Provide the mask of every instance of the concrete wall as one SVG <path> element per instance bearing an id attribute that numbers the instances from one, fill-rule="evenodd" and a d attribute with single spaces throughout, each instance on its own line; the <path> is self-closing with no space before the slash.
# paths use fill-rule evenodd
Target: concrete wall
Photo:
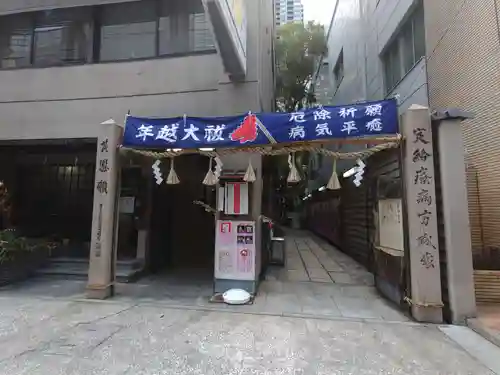
<path id="1" fill-rule="evenodd" d="M 416 4 L 416 0 L 380 0 L 378 6 L 374 0 L 339 0 L 339 5 L 332 24 L 328 40 L 329 54 L 328 61 L 333 69 L 342 48 L 344 56 L 345 75 L 340 87 L 336 90 L 332 100 L 332 104 L 342 104 L 365 100 L 378 100 L 390 97 L 397 93 L 401 97 L 402 110 L 406 109 L 410 104 L 427 104 L 426 93 L 426 75 L 425 62 L 421 61 L 403 78 L 398 86 L 391 92 L 387 94 L 384 88 L 383 68 L 380 56 L 396 34 L 403 23 L 410 14 Z"/>
<path id="2" fill-rule="evenodd" d="M 354 1 L 348 0 L 338 0 L 338 4 L 336 13 L 333 19 L 328 38 L 328 60 L 331 71 L 331 83 L 334 84 L 333 71 L 338 60 L 340 54 L 343 49 L 344 69 L 344 77 L 339 87 L 333 86 L 331 90 L 333 94 L 332 101 L 332 105 L 346 104 L 365 100 L 363 75 L 364 59 L 362 36 L 363 28 L 359 0 Z"/>
<path id="3" fill-rule="evenodd" d="M 426 64 L 425 59 L 421 59 L 413 68 L 387 96 L 393 96 L 398 95 L 399 107 L 400 113 L 404 113 L 412 104 L 417 104 L 425 106 L 429 106 L 426 71 Z"/>
<path id="4" fill-rule="evenodd" d="M 473 250 L 476 255 L 480 256 L 484 249 L 493 248 L 500 249 L 500 191 L 498 187 L 500 183 L 500 169 L 498 165 L 500 150 L 500 112 L 497 107 L 500 100 L 500 47 L 497 24 L 500 14 L 496 8 L 494 0 L 474 0 L 463 2 L 451 0 L 424 0 L 425 8 L 426 37 L 429 84 L 430 102 L 432 107 L 457 107 L 474 113 L 476 118 L 462 123 L 467 166 L 469 211 Z"/>
<path id="5" fill-rule="evenodd" d="M 367 21 L 364 37 L 366 54 L 366 70 L 367 100 L 376 100 L 399 95 L 401 114 L 412 104 L 428 105 L 426 81 L 426 68 L 424 59 L 414 66 L 412 70 L 406 74 L 397 86 L 391 92 L 386 93 L 384 84 L 383 67 L 380 56 L 398 32 L 402 25 L 410 15 L 416 5 L 416 0 L 382 0 L 377 4 L 368 0 L 361 0 L 364 4 L 363 11 L 364 17 Z"/>
<path id="6" fill-rule="evenodd" d="M 274 21 L 272 13 L 272 0 L 247 1 L 248 33 L 248 72 L 245 82 L 235 84 L 230 82 L 224 71 L 220 55 L 212 54 L 115 63 L 92 64 L 79 66 L 36 69 L 0 70 L 0 112 L 2 116 L 0 130 L 0 139 L 28 139 L 96 137 L 98 125 L 109 117 L 121 122 L 128 111 L 137 116 L 172 116 L 186 114 L 204 116 L 226 115 L 272 109 L 272 63 L 271 44 Z M 94 0 L 60 0 L 10 1 L 0 4 L 0 13 L 47 8 L 64 5 L 71 6 L 103 2 Z"/>

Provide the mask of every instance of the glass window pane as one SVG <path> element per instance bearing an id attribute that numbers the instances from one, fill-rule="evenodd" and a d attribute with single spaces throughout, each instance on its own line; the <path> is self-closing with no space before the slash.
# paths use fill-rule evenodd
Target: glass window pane
<path id="1" fill-rule="evenodd" d="M 393 84 L 394 86 L 398 84 L 402 77 L 401 66 L 400 53 L 399 42 L 395 41 L 392 46 L 390 52 L 391 67 L 392 77 Z"/>
<path id="2" fill-rule="evenodd" d="M 389 92 L 398 84 L 402 77 L 401 66 L 400 53 L 399 40 L 395 40 L 389 47 L 385 53 L 383 57 L 384 73 L 385 77 L 386 91 Z"/>
<path id="3" fill-rule="evenodd" d="M 69 63 L 83 63 L 87 61 L 90 33 L 90 23 L 91 17 L 90 8 L 76 8 L 60 9 L 41 12 L 37 14 L 34 35 L 34 64 L 38 66 L 48 66 L 61 65 Z"/>
<path id="4" fill-rule="evenodd" d="M 411 70 L 415 63 L 415 58 L 413 41 L 413 37 L 412 22 L 410 22 L 402 29 L 401 39 L 402 51 L 404 74 L 405 74 Z"/>
<path id="5" fill-rule="evenodd" d="M 209 23 L 208 18 L 203 11 L 200 13 L 194 13 L 190 14 L 190 23 L 189 27 L 190 41 L 190 50 L 193 51 L 215 50 L 214 38 L 212 34 Z"/>
<path id="6" fill-rule="evenodd" d="M 334 68 L 334 74 L 335 86 L 337 89 L 340 85 L 344 77 L 344 64 L 343 53 L 343 49 L 342 49 L 339 55 L 338 59 Z"/>
<path id="7" fill-rule="evenodd" d="M 388 51 L 384 54 L 383 58 L 384 74 L 386 91 L 388 92 L 392 89 L 394 84 L 392 76 L 392 72 L 390 55 L 390 51 Z"/>
<path id="8" fill-rule="evenodd" d="M 175 44 L 176 28 L 177 22 L 175 1 L 167 0 L 162 0 L 159 21 L 159 55 L 166 55 L 176 53 L 177 46 Z"/>
<path id="9" fill-rule="evenodd" d="M 179 53 L 185 53 L 215 49 L 214 40 L 208 18 L 205 14 L 204 9 L 200 0 L 161 0 L 161 11 L 159 23 L 159 51 L 160 55 L 165 55 Z"/>
<path id="10" fill-rule="evenodd" d="M 136 2 L 116 4 L 103 6 L 101 30 L 101 40 L 100 61 L 123 60 L 153 57 L 156 55 L 156 39 L 157 25 L 156 18 L 156 1 L 144 0 Z"/>
<path id="11" fill-rule="evenodd" d="M 419 6 L 414 16 L 414 22 L 413 20 L 414 28 L 414 34 L 415 56 L 415 60 L 419 60 L 421 57 L 425 56 L 425 35 L 424 14 L 423 7 Z"/>
<path id="12" fill-rule="evenodd" d="M 25 67 L 30 65 L 30 61 L 32 37 L 32 28 L 30 16 L 24 13 L 24 15 L 8 16 L 2 17 L 0 24 L 0 68 L 16 68 Z"/>

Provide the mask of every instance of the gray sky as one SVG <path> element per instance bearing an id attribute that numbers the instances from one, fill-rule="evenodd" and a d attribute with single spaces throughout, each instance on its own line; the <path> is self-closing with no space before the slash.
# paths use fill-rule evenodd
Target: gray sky
<path id="1" fill-rule="evenodd" d="M 321 23 L 327 26 L 331 20 L 333 9 L 335 4 L 335 0 L 302 0 L 304 7 L 304 13 L 305 21 L 313 20 Z"/>

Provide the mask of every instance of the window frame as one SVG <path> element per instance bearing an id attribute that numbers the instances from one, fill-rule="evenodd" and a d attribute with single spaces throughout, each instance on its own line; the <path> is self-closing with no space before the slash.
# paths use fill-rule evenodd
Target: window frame
<path id="1" fill-rule="evenodd" d="M 30 67 L 35 68 L 57 67 L 66 66 L 82 65 L 87 63 L 91 57 L 92 49 L 89 44 L 93 35 L 92 24 L 93 23 L 92 16 L 93 16 L 92 9 L 86 9 L 89 7 L 79 7 L 75 8 L 61 8 L 53 9 L 52 12 L 60 13 L 58 22 L 48 23 L 45 25 L 40 20 L 42 19 L 44 11 L 33 12 L 31 19 L 32 42 L 30 48 Z M 77 59 L 70 61 L 65 61 L 61 58 L 59 63 L 55 63 L 49 64 L 43 63 L 43 57 L 38 56 L 41 60 L 37 60 L 37 34 L 41 28 L 61 27 L 63 30 L 73 27 L 74 25 L 78 25 L 82 27 L 85 35 L 84 52 L 84 56 L 81 60 Z M 80 25 L 79 23 L 83 20 L 79 18 L 81 9 L 84 8 L 88 18 Z M 71 14 L 70 22 L 63 17 L 61 17 L 66 12 Z M 62 41 L 58 47 L 62 47 L 64 43 Z"/>
<path id="2" fill-rule="evenodd" d="M 11 18 L 9 24 L 18 19 L 24 18 L 26 22 L 27 29 L 11 28 L 9 36 L 9 49 L 11 41 L 10 37 L 18 31 L 25 30 L 27 35 L 29 35 L 29 44 L 27 54 L 28 55 L 24 58 L 28 61 L 27 65 L 20 66 L 16 67 L 9 67 L 3 68 L 0 63 L 0 70 L 26 69 L 32 67 L 33 57 L 34 31 L 34 27 L 35 19 L 33 14 L 29 13 L 20 13 L 18 14 L 8 15 L 2 16 L 6 18 L 4 19 Z M 4 56 L 0 54 L 0 61 L 4 61 Z M 0 26 L 0 33 L 2 30 Z"/>
<path id="3" fill-rule="evenodd" d="M 342 47 L 341 50 L 338 55 L 337 60 L 333 69 L 333 73 L 335 92 L 338 90 L 345 76 L 344 54 L 344 51 Z"/>
<path id="4" fill-rule="evenodd" d="M 94 44 L 98 44 L 99 48 L 99 58 L 98 63 L 121 62 L 152 59 L 158 57 L 158 38 L 159 34 L 158 27 L 158 16 L 159 18 L 158 6 L 159 0 L 148 0 L 141 5 L 143 5 L 148 2 L 152 5 L 154 9 L 149 9 L 152 13 L 153 16 L 150 22 L 155 24 L 154 28 L 153 53 L 151 56 L 146 56 L 130 58 L 113 58 L 102 60 L 102 49 L 103 45 L 102 40 L 102 31 L 105 26 L 104 16 L 106 9 L 117 8 L 121 6 L 136 6 L 140 3 L 135 2 L 125 3 L 118 3 L 106 4 L 97 7 L 98 9 L 100 22 L 99 26 L 100 34 L 100 38 L 93 41 Z M 132 25 L 135 23 L 141 23 L 145 20 L 141 20 L 141 22 L 136 22 L 109 24 L 112 25 Z"/>
<path id="5" fill-rule="evenodd" d="M 420 21 L 424 24 L 423 9 L 423 5 L 420 1 L 415 9 L 414 7 L 409 17 L 400 25 L 391 41 L 387 45 L 380 57 L 383 69 L 383 77 L 385 92 L 386 95 L 390 94 L 415 67 L 425 56 L 425 48 L 423 56 L 417 56 L 416 41 L 416 22 Z M 396 60 L 399 68 L 399 77 L 394 80 L 395 74 L 389 77 L 388 70 L 394 62 L 391 60 Z M 412 64 L 408 64 L 409 60 L 406 59 L 405 51 L 411 50 L 412 56 Z M 405 42 L 408 31 L 411 31 L 411 47 Z M 395 59 L 392 55 L 397 48 L 397 55 Z M 425 24 L 419 26 L 423 28 L 425 38 Z"/>

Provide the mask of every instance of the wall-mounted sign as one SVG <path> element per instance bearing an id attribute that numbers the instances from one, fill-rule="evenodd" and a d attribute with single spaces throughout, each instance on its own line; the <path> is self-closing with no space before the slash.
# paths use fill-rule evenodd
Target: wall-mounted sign
<path id="1" fill-rule="evenodd" d="M 380 247 L 390 249 L 404 251 L 404 238 L 402 212 L 402 203 L 401 199 L 384 199 L 379 201 L 378 205 L 379 207 L 378 221 L 379 219 L 379 241 Z"/>
<path id="2" fill-rule="evenodd" d="M 247 26 L 246 7 L 245 0 L 203 0 L 209 14 L 222 58 L 226 70 L 232 78 L 238 79 L 242 79 L 246 76 L 247 54 Z"/>
<path id="3" fill-rule="evenodd" d="M 135 197 L 120 197 L 119 204 L 119 212 L 122 213 L 129 214 L 133 214 L 135 210 Z"/>
<path id="4" fill-rule="evenodd" d="M 216 228 L 215 265 L 215 278 L 220 279 L 245 280 L 255 280 L 255 262 L 256 258 L 255 245 L 255 223 L 251 221 L 238 221 L 218 220 Z"/>
<path id="5" fill-rule="evenodd" d="M 225 189 L 226 193 L 225 202 L 225 213 L 228 215 L 249 215 L 249 191 L 247 183 L 227 183 Z"/>

